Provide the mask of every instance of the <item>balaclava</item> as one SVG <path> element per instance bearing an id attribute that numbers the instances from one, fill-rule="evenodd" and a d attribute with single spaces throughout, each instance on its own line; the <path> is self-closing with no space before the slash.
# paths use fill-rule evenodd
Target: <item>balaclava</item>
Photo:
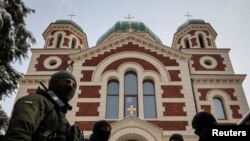
<path id="1" fill-rule="evenodd" d="M 66 78 L 69 78 L 76 82 L 76 80 L 74 76 L 70 73 L 67 71 L 60 71 L 58 72 L 53 74 L 51 77 L 49 84 L 49 90 L 53 91 L 65 104 L 69 103 L 67 102 L 72 99 L 75 93 L 75 88 L 69 85 L 62 81 L 59 80 Z"/>
<path id="2" fill-rule="evenodd" d="M 207 112 L 201 111 L 203 112 L 200 112 L 193 117 L 192 124 L 193 129 L 195 129 L 195 135 L 196 133 L 199 137 L 199 141 L 205 141 L 209 140 L 208 137 L 209 132 L 208 129 L 210 126 L 218 124 L 217 123 L 217 122 L 214 116 L 211 114 Z"/>
<path id="3" fill-rule="evenodd" d="M 169 141 L 173 140 L 178 141 L 183 141 L 183 138 L 181 134 L 178 134 L 176 133 L 172 135 L 171 136 L 169 140 Z"/>
<path id="4" fill-rule="evenodd" d="M 93 128 L 93 133 L 96 139 L 98 139 L 98 141 L 108 141 L 111 133 L 111 127 L 110 125 L 107 121 L 103 120 L 99 120 L 101 121 L 97 121 L 95 124 Z"/>
<path id="5" fill-rule="evenodd" d="M 204 128 L 208 126 L 216 124 L 217 122 L 213 115 L 207 112 L 201 111 L 203 112 L 200 112 L 193 117 L 192 124 L 193 129 L 197 129 L 197 128 L 201 129 L 199 128 Z"/>

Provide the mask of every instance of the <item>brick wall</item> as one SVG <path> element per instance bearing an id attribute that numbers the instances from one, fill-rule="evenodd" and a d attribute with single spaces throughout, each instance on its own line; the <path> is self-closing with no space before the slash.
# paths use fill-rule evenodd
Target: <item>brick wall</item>
<path id="1" fill-rule="evenodd" d="M 186 125 L 187 127 L 188 123 L 187 121 L 146 121 L 149 122 L 165 130 L 170 131 L 185 131 L 186 129 Z"/>
<path id="2" fill-rule="evenodd" d="M 100 105 L 100 103 L 96 102 L 91 103 L 87 102 L 79 102 L 78 104 L 77 102 L 77 107 L 79 107 L 79 111 L 76 112 L 76 116 L 99 116 L 98 108 Z"/>
<path id="3" fill-rule="evenodd" d="M 165 102 L 164 101 L 163 106 L 165 109 L 165 111 L 163 113 L 164 116 L 187 116 L 187 113 L 184 111 L 185 103 L 181 102 L 173 102 L 169 103 L 171 102 L 167 103 Z"/>
<path id="4" fill-rule="evenodd" d="M 78 96 L 78 98 L 100 98 L 100 94 L 99 91 L 101 88 L 101 86 L 79 86 L 79 88 L 81 92 Z"/>
<path id="5" fill-rule="evenodd" d="M 181 92 L 182 86 L 170 85 L 164 85 L 166 86 L 161 86 L 161 87 L 163 90 L 162 98 L 182 98 L 184 97 L 182 93 Z"/>

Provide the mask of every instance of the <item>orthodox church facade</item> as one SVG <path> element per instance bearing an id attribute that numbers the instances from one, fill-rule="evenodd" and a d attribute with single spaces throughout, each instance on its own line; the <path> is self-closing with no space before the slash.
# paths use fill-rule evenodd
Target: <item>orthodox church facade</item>
<path id="1" fill-rule="evenodd" d="M 70 123 L 78 125 L 84 132 L 85 137 L 88 137 L 92 132 L 93 125 L 96 121 L 104 119 L 110 122 L 112 126 L 112 130 L 110 141 L 167 141 L 172 133 L 179 133 L 183 135 L 185 141 L 196 141 L 198 136 L 194 135 L 191 123 L 193 116 L 200 111 L 206 111 L 212 113 L 217 119 L 219 123 L 234 124 L 238 122 L 249 109 L 242 86 L 245 76 L 241 74 L 235 74 L 230 60 L 229 53 L 230 49 L 221 48 L 217 47 L 215 41 L 217 34 L 211 25 L 203 20 L 191 19 L 184 23 L 179 27 L 174 35 L 171 47 L 162 44 L 161 40 L 142 22 L 134 21 L 119 21 L 99 38 L 95 47 L 89 47 L 86 34 L 81 27 L 72 21 L 66 20 L 58 20 L 50 24 L 43 34 L 45 41 L 44 47 L 39 49 L 31 49 L 32 55 L 28 70 L 23 80 L 21 80 L 17 96 L 17 99 L 28 94 L 34 94 L 41 81 L 47 86 L 52 73 L 61 70 L 67 70 L 76 76 L 78 85 L 75 96 L 70 102 L 73 108 L 67 115 Z"/>

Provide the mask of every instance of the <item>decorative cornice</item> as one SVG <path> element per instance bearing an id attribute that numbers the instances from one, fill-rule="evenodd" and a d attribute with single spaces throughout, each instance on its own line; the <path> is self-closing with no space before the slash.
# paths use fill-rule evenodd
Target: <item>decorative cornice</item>
<path id="1" fill-rule="evenodd" d="M 58 48 L 60 49 L 56 48 L 31 48 L 31 52 L 34 53 L 44 54 L 43 53 L 49 54 L 68 54 L 66 55 L 71 54 L 73 54 L 81 51 L 78 49 L 74 49 L 68 48 L 70 49 L 66 48 Z M 44 52 L 42 53 L 40 52 Z"/>
<path id="2" fill-rule="evenodd" d="M 231 74 L 233 75 L 227 74 L 214 74 L 208 75 L 210 74 L 205 74 L 203 75 L 191 75 L 191 80 L 192 80 L 194 84 L 242 84 L 242 83 L 244 80 L 246 76 L 247 75 L 241 75 Z"/>
<path id="3" fill-rule="evenodd" d="M 215 53 L 215 54 L 222 53 L 230 53 L 228 52 L 232 49 L 226 48 L 215 48 L 217 49 L 213 48 L 194 48 L 186 49 L 184 48 L 180 50 L 182 51 L 182 52 L 190 54 L 199 54 L 203 53 L 201 54 Z"/>
<path id="4" fill-rule="evenodd" d="M 86 34 L 85 33 L 80 31 L 72 25 L 68 24 L 57 24 L 53 23 L 49 25 L 47 29 L 43 32 L 43 36 L 44 38 L 48 36 L 53 30 L 66 30 L 64 29 L 72 31 L 74 33 L 82 38 L 85 38 L 86 36 Z"/>
<path id="5" fill-rule="evenodd" d="M 160 44 L 150 40 L 142 38 L 142 37 L 137 35 L 133 33 L 127 33 L 111 40 L 96 46 L 83 51 L 75 54 L 71 54 L 70 57 L 73 60 L 81 60 L 86 58 L 90 58 L 111 49 L 115 46 L 115 47 L 119 47 L 123 45 L 122 44 L 130 42 L 135 42 L 141 45 L 144 45 L 150 47 L 152 51 L 160 51 L 161 53 L 169 55 L 173 57 L 178 58 L 181 60 L 187 61 L 190 60 L 191 56 L 191 55 L 183 53 L 174 49 L 171 49 L 171 48 Z"/>
<path id="6" fill-rule="evenodd" d="M 20 84 L 39 84 L 39 82 L 46 83 L 46 84 L 49 83 L 50 76 L 46 75 L 42 76 L 43 75 L 25 75 L 23 79 L 20 80 Z"/>

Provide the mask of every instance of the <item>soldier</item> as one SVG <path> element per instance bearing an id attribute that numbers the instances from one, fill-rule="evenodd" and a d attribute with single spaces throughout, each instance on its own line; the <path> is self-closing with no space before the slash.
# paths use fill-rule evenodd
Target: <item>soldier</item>
<path id="1" fill-rule="evenodd" d="M 108 141 L 111 133 L 111 127 L 110 125 L 107 121 L 103 120 L 99 120 L 101 121 L 97 121 L 94 125 L 93 129 L 93 133 L 91 134 L 90 138 L 85 140 L 86 141 Z"/>
<path id="2" fill-rule="evenodd" d="M 52 75 L 49 84 L 49 89 L 41 89 L 38 87 L 36 94 L 28 95 L 18 99 L 14 106 L 11 119 L 5 136 L 3 141 L 79 141 L 83 140 L 83 135 L 77 126 L 71 126 L 65 116 L 67 112 L 71 107 L 68 103 L 74 96 L 77 85 L 75 77 L 67 71 L 60 71 Z"/>
<path id="3" fill-rule="evenodd" d="M 175 133 L 171 135 L 169 141 L 184 141 L 182 135 L 177 133 Z"/>
<path id="4" fill-rule="evenodd" d="M 206 141 L 210 140 L 207 138 L 209 137 L 208 132 L 209 134 L 208 127 L 209 127 L 213 125 L 216 125 L 217 123 L 217 122 L 214 116 L 211 114 L 207 112 L 202 111 L 202 112 L 197 113 L 193 118 L 192 122 L 192 126 L 195 131 L 194 133 L 199 136 L 199 141 Z"/>

